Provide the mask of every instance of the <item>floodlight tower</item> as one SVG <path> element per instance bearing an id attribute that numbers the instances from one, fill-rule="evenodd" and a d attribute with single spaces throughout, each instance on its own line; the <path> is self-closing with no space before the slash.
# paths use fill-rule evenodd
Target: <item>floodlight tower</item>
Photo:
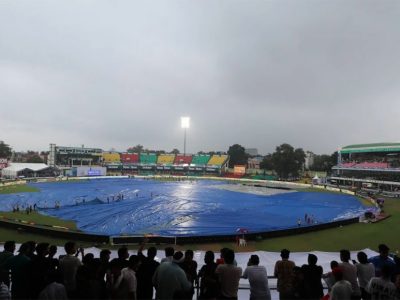
<path id="1" fill-rule="evenodd" d="M 186 132 L 187 130 L 190 126 L 190 117 L 181 117 L 181 128 L 185 129 L 184 130 L 184 157 L 186 154 Z"/>

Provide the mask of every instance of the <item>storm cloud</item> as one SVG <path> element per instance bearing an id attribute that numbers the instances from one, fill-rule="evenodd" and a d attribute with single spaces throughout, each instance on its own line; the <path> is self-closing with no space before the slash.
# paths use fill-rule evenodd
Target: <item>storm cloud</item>
<path id="1" fill-rule="evenodd" d="M 180 126 L 180 116 L 191 116 L 187 147 L 189 153 L 204 150 L 226 151 L 231 144 L 239 143 L 246 147 L 257 148 L 264 154 L 273 151 L 275 146 L 284 142 L 318 153 L 331 153 L 340 146 L 356 143 L 399 141 L 400 120 L 400 1 L 125 1 L 3 1 L 0 6 L 0 138 L 17 150 L 47 150 L 49 142 L 61 145 L 100 147 L 106 150 L 113 148 L 121 151 L 139 143 L 148 148 L 170 150 L 183 148 L 183 132 Z"/>

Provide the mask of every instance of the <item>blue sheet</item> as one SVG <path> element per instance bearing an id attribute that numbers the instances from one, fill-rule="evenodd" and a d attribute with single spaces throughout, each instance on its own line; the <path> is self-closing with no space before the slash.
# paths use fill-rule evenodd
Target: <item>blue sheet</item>
<path id="1" fill-rule="evenodd" d="M 296 227 L 299 218 L 304 226 L 308 226 L 304 219 L 305 215 L 312 216 L 315 222 L 322 223 L 349 218 L 362 214 L 367 209 L 354 196 L 340 194 L 309 192 L 296 192 L 266 196 L 225 190 L 214 188 L 222 182 L 205 180 L 194 181 L 168 182 L 140 179 L 102 179 L 65 183 L 36 183 L 31 185 L 39 188 L 41 192 L 0 195 L 0 210 L 9 211 L 18 204 L 20 208 L 36 204 L 41 213 L 65 219 L 76 221 L 79 229 L 86 232 L 112 235 L 131 234 L 155 234 L 167 236 L 189 236 L 235 234 L 238 228 L 245 228 L 250 232 L 268 231 Z M 55 208 L 58 203 L 60 208 Z"/>

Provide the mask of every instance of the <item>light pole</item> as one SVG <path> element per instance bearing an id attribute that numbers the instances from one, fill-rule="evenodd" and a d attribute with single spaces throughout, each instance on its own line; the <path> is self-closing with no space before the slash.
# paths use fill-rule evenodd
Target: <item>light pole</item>
<path id="1" fill-rule="evenodd" d="M 181 128 L 185 129 L 184 130 L 184 157 L 186 154 L 186 131 L 190 126 L 190 117 L 181 117 Z"/>

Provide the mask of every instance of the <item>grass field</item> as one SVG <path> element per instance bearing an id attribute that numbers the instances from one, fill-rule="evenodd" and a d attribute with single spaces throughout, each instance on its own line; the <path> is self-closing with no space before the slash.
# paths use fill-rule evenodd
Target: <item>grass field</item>
<path id="1" fill-rule="evenodd" d="M 20 185 L 13 185 L 0 187 L 0 194 L 8 194 L 26 192 L 36 192 L 40 191 L 38 188 L 23 184 Z"/>
<path id="2" fill-rule="evenodd" d="M 243 247 L 239 248 L 233 243 L 198 244 L 192 245 L 182 245 L 180 249 L 207 250 L 213 250 L 217 251 L 223 247 L 230 247 L 243 252 L 260 250 L 273 251 L 280 251 L 283 247 L 294 251 L 310 251 L 314 250 L 327 251 L 338 251 L 343 248 L 347 248 L 353 250 L 357 250 L 367 248 L 376 249 L 378 244 L 385 243 L 394 251 L 400 250 L 400 240 L 398 237 L 398 230 L 400 227 L 400 199 L 386 199 L 385 204 L 385 212 L 391 215 L 391 217 L 378 223 L 371 224 L 359 223 L 336 228 L 292 236 L 267 239 L 260 241 L 250 241 L 247 247 Z M 27 215 L 24 213 L 6 213 L 0 212 L 0 216 L 10 217 L 40 224 L 63 226 L 73 229 L 77 228 L 73 221 L 65 221 L 55 218 L 34 213 Z M 0 242 L 11 239 L 20 242 L 28 240 L 44 241 L 60 245 L 64 244 L 65 240 L 51 238 L 14 230 L 0 228 Z M 368 204 L 364 199 L 362 204 Z M 319 192 L 326 192 L 323 190 L 316 190 Z M 89 246 L 86 242 L 81 244 Z"/>

